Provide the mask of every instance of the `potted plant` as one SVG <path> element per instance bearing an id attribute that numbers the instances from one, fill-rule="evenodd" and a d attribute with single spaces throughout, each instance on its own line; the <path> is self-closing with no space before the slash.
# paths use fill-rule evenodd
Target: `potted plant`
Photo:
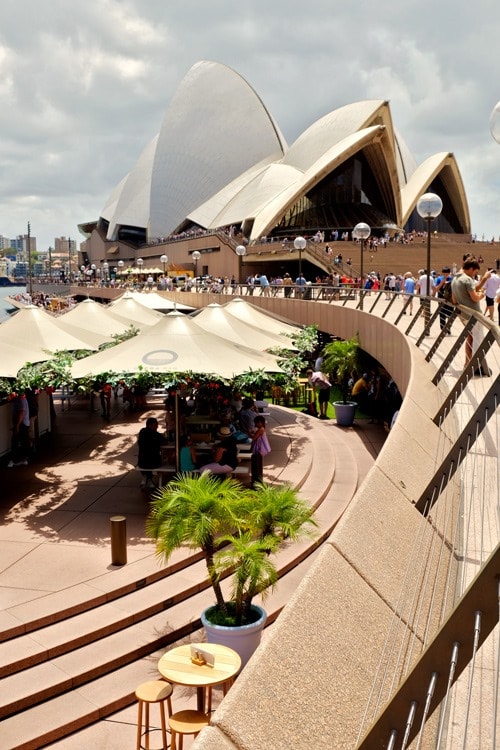
<path id="1" fill-rule="evenodd" d="M 246 488 L 232 478 L 221 479 L 206 473 L 199 476 L 181 474 L 154 495 L 146 527 L 146 533 L 156 541 L 158 556 L 167 561 L 175 550 L 184 546 L 201 551 L 205 560 L 208 576 L 216 602 L 202 614 L 208 641 L 228 644 L 239 653 L 244 665 L 259 643 L 266 616 L 265 611 L 252 602 L 256 595 L 265 596 L 277 582 L 278 576 L 274 555 L 284 543 L 313 535 L 316 524 L 312 507 L 298 497 L 298 491 L 287 485 L 260 485 L 255 489 Z"/>
<path id="2" fill-rule="evenodd" d="M 351 426 L 354 420 L 357 403 L 348 400 L 349 390 L 348 382 L 351 375 L 359 366 L 360 353 L 359 340 L 356 336 L 346 340 L 336 340 L 325 345 L 323 353 L 323 368 L 325 372 L 330 373 L 337 381 L 340 387 L 342 395 L 342 402 L 337 401 L 333 403 L 337 424 L 341 426 Z"/>
<path id="3" fill-rule="evenodd" d="M 234 380 L 234 387 L 243 392 L 250 392 L 257 401 L 263 401 L 265 396 L 265 392 L 269 384 L 270 378 L 269 374 L 264 369 L 260 369 L 256 370 L 250 370 L 247 372 L 237 376 Z"/>

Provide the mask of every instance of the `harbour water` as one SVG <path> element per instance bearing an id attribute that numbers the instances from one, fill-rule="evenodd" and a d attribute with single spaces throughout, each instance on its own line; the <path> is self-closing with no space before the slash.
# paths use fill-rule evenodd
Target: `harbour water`
<path id="1" fill-rule="evenodd" d="M 9 296 L 13 296 L 24 293 L 26 290 L 26 286 L 25 285 L 21 286 L 0 287 L 0 322 L 1 322 L 9 317 L 9 313 L 8 311 L 13 309 L 11 304 L 5 299 Z"/>

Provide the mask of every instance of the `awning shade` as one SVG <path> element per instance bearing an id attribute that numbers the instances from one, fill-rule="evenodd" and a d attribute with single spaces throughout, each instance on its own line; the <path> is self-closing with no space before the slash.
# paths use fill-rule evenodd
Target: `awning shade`
<path id="1" fill-rule="evenodd" d="M 277 360 L 272 355 L 225 341 L 222 337 L 206 332 L 183 314 L 178 312 L 172 312 L 162 318 L 158 323 L 143 331 L 135 337 L 108 349 L 75 362 L 72 368 L 73 377 L 95 376 L 104 372 L 131 373 L 147 370 L 152 372 L 179 373 L 191 372 L 199 374 L 207 374 L 229 379 L 251 370 L 264 370 L 268 372 L 282 372 Z"/>

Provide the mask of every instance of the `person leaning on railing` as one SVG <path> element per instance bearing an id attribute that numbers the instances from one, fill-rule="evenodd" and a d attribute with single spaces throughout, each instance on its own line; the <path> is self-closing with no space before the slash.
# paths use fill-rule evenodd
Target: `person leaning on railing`
<path id="1" fill-rule="evenodd" d="M 480 263 L 474 258 L 468 258 L 463 263 L 462 268 L 454 277 L 452 283 L 452 298 L 454 304 L 462 305 L 476 312 L 481 312 L 480 303 L 484 298 L 484 293 L 483 286 L 490 275 L 488 270 L 477 283 L 475 278 L 477 273 L 480 269 Z M 477 346 L 474 345 L 474 330 L 467 335 L 465 349 L 465 366 L 467 366 Z M 474 372 L 475 376 L 481 376 L 489 377 L 491 373 L 484 358 L 480 365 Z"/>

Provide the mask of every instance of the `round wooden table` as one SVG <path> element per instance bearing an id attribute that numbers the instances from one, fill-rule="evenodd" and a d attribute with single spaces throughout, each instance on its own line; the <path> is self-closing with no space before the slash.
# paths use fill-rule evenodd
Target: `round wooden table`
<path id="1" fill-rule="evenodd" d="M 197 643 L 178 646 L 165 653 L 158 662 L 158 670 L 165 679 L 172 683 L 197 688 L 197 696 L 198 710 L 204 712 L 204 689 L 231 681 L 241 668 L 241 660 L 239 655 L 230 648 L 219 644 L 207 643 Z M 196 665 L 191 660 L 191 646 L 207 651 L 214 656 L 214 665 Z"/>

